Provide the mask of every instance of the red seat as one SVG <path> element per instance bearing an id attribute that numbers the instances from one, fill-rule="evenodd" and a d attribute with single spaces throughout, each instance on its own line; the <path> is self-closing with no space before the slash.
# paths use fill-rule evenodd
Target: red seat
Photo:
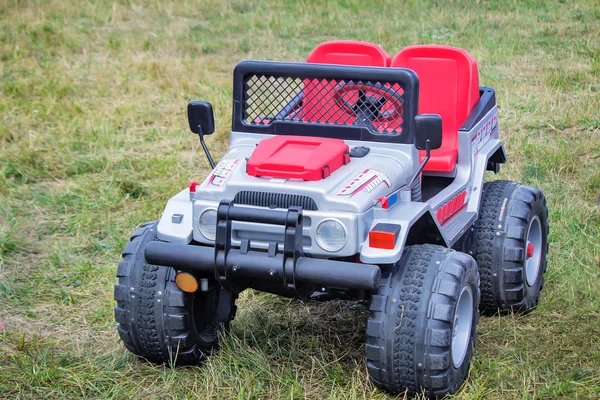
<path id="1" fill-rule="evenodd" d="M 376 44 L 365 42 L 346 40 L 322 42 L 307 56 L 307 63 L 336 64 L 340 65 L 361 66 L 390 67 L 391 58 L 383 48 Z M 352 125 L 356 117 L 348 114 L 334 102 L 334 92 L 339 82 L 332 81 L 325 83 L 321 81 L 305 79 L 303 107 L 304 112 L 302 117 L 303 121 Z"/>
<path id="2" fill-rule="evenodd" d="M 366 42 L 347 40 L 338 40 L 320 43 L 307 57 L 307 62 L 312 63 L 349 65 L 358 66 L 368 66 L 385 67 L 390 66 L 391 59 L 387 52 L 378 45 Z"/>
<path id="3" fill-rule="evenodd" d="M 402 50 L 393 58 L 391 66 L 411 69 L 416 72 L 419 78 L 420 89 L 419 94 L 419 114 L 431 113 L 438 114 L 442 117 L 443 140 L 440 148 L 432 151 L 430 160 L 425 167 L 423 171 L 452 172 L 457 162 L 458 154 L 458 130 L 465 120 L 479 99 L 479 84 L 477 63 L 469 53 L 462 49 L 453 47 L 437 45 L 417 45 L 407 47 Z M 420 158 L 424 157 L 423 151 Z"/>

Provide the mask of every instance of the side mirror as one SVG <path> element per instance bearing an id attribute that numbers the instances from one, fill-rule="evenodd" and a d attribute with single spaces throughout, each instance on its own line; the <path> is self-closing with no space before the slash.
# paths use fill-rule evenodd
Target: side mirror
<path id="1" fill-rule="evenodd" d="M 215 132 L 214 121 L 214 116 L 211 103 L 203 101 L 193 100 L 188 103 L 188 118 L 190 129 L 193 133 L 201 135 L 209 135 Z"/>
<path id="2" fill-rule="evenodd" d="M 442 144 L 442 119 L 440 115 L 436 114 L 422 114 L 415 117 L 415 133 L 416 137 L 415 144 L 418 150 L 425 150 L 427 140 L 430 140 L 430 148 L 431 150 L 440 148 Z"/>

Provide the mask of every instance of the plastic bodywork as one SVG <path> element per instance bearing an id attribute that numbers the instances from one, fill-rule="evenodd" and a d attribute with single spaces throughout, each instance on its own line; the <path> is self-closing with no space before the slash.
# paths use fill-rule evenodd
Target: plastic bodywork
<path id="1" fill-rule="evenodd" d="M 210 175 L 196 192 L 194 207 L 194 239 L 200 243 L 211 244 L 199 231 L 197 222 L 201 211 L 207 208 L 216 208 L 220 199 L 233 199 L 239 191 L 255 191 L 273 193 L 301 194 L 311 197 L 317 204 L 318 211 L 303 211 L 304 219 L 304 253 L 322 257 L 338 257 L 354 255 L 360 251 L 360 245 L 366 236 L 371 225 L 372 213 L 376 200 L 405 184 L 412 171 L 405 171 L 402 165 L 411 165 L 410 161 L 411 157 L 416 157 L 416 149 L 408 145 L 397 145 L 392 149 L 381 144 L 372 143 L 370 154 L 362 158 L 352 158 L 350 163 L 333 172 L 325 179 L 318 181 L 306 181 L 291 179 L 273 179 L 266 177 L 253 177 L 246 174 L 244 164 L 260 140 L 264 139 L 265 135 L 232 132 L 230 150 L 221 161 L 225 164 L 232 164 L 226 160 L 236 159 L 241 161 L 235 165 L 223 185 L 212 185 Z M 340 251 L 333 254 L 322 249 L 317 245 L 314 237 L 316 228 L 321 221 L 331 219 L 339 221 L 346 228 L 347 243 Z M 270 225 L 234 222 L 234 233 L 232 245 L 239 245 L 240 239 L 245 237 L 252 238 L 252 245 L 266 250 L 269 241 L 282 234 L 282 228 Z M 366 171 L 380 177 L 372 182 L 373 186 L 348 195 L 342 193 L 345 187 Z M 346 141 L 350 147 L 362 145 L 366 143 Z"/>
<path id="2" fill-rule="evenodd" d="M 469 130 L 459 130 L 459 156 L 452 183 L 424 202 L 412 202 L 407 184 L 418 166 L 418 152 L 412 145 L 359 141 L 345 141 L 351 147 L 366 146 L 371 149 L 365 157 L 351 159 L 350 163 L 333 172 L 327 179 L 312 182 L 292 179 L 274 179 L 266 177 L 254 177 L 246 175 L 245 164 L 259 141 L 271 135 L 232 132 L 229 150 L 206 180 L 199 186 L 191 201 L 188 189 L 174 196 L 167 204 L 158 226 L 158 239 L 175 243 L 188 243 L 192 240 L 207 245 L 214 244 L 200 233 L 198 226 L 199 215 L 208 208 L 216 209 L 221 199 L 232 199 L 241 191 L 299 194 L 311 197 L 318 207 L 318 211 L 304 211 L 303 250 L 305 254 L 321 258 L 344 257 L 360 254 L 360 261 L 379 265 L 393 263 L 399 259 L 413 226 L 417 223 L 428 226 L 432 234 L 422 238 L 423 242 L 435 242 L 451 247 L 465 232 L 476 219 L 481 197 L 481 190 L 488 161 L 492 155 L 505 152 L 498 137 L 497 110 L 495 106 Z M 234 222 L 232 246 L 239 246 L 243 238 L 252 238 L 252 248 L 266 250 L 270 241 L 276 240 L 283 234 L 282 227 L 245 222 Z M 321 249 L 315 242 L 315 231 L 320 222 L 329 219 L 341 222 L 346 231 L 347 243 L 340 251 L 332 253 Z M 393 250 L 373 249 L 368 246 L 368 232 L 379 222 L 398 224 L 401 228 L 396 245 Z M 466 190 L 465 204 L 456 215 L 442 225 L 435 214 L 444 204 Z M 372 185 L 352 194 L 343 193 L 347 185 L 365 173 L 377 175 Z M 377 199 L 398 193 L 398 202 L 388 209 L 383 209 Z M 451 223 L 457 220 L 463 220 L 458 227 Z M 411 243 L 419 239 L 411 238 Z"/>

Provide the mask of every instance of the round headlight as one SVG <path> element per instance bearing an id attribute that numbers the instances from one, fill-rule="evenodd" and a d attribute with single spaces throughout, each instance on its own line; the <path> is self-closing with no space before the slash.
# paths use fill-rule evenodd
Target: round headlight
<path id="1" fill-rule="evenodd" d="M 344 246 L 346 242 L 346 231 L 342 224 L 334 220 L 323 220 L 318 226 L 316 232 L 316 243 L 323 249 L 330 252 L 335 252 L 341 250 Z"/>
<path id="2" fill-rule="evenodd" d="M 216 231 L 217 211 L 213 209 L 207 209 L 200 215 L 199 222 L 199 228 L 200 232 L 205 238 L 209 240 L 214 241 L 216 236 Z"/>

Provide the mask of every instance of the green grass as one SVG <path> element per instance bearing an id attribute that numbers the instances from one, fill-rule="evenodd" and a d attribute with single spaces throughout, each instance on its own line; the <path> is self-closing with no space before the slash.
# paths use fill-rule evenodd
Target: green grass
<path id="1" fill-rule="evenodd" d="M 549 265 L 541 306 L 531 315 L 481 318 L 475 361 L 459 398 L 600 398 L 600 112 L 600 1 L 489 0 L 425 1 L 292 0 L 176 1 L 35 1 L 3 0 L 0 9 L 0 326 L 0 398 L 21 398 L 389 398 L 369 384 L 363 356 L 365 310 L 350 303 L 307 304 L 253 292 L 244 293 L 231 335 L 223 339 L 223 350 L 200 368 L 174 369 L 150 365 L 129 355 L 118 341 L 112 311 L 112 285 L 121 250 L 137 224 L 157 218 L 167 200 L 191 179 L 202 180 L 209 169 L 196 138 L 186 128 L 185 105 L 189 99 L 209 99 L 216 109 L 217 133 L 207 140 L 216 156 L 226 150 L 231 119 L 231 77 L 234 64 L 246 58 L 301 61 L 318 42 L 338 38 L 377 42 L 393 54 L 408 44 L 433 42 L 464 47 L 479 61 L 481 83 L 497 89 L 501 132 L 511 160 L 498 176 L 542 187 L 548 198 L 551 222 Z"/>

